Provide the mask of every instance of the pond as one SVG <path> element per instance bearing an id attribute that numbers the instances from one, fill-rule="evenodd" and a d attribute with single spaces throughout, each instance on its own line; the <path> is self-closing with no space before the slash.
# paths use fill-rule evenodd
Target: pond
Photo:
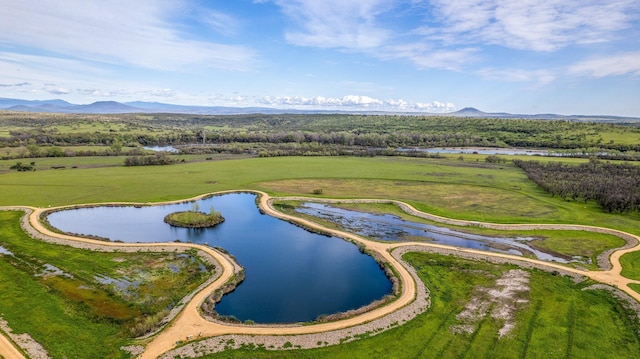
<path id="1" fill-rule="evenodd" d="M 222 316 L 233 316 L 242 321 L 251 320 L 258 323 L 291 323 L 315 320 L 320 315 L 337 313 L 361 307 L 383 297 L 391 292 L 391 283 L 373 258 L 360 252 L 356 246 L 339 238 L 315 234 L 284 221 L 260 213 L 255 203 L 256 195 L 246 193 L 236 193 L 215 196 L 195 202 L 204 213 L 213 208 L 224 216 L 225 221 L 216 227 L 204 229 L 192 229 L 172 227 L 162 221 L 164 216 L 173 212 L 193 209 L 193 202 L 167 205 L 136 207 L 130 206 L 118 207 L 104 206 L 66 210 L 53 213 L 47 217 L 50 224 L 65 232 L 93 235 L 125 242 L 171 242 L 177 240 L 221 247 L 234 256 L 245 269 L 246 278 L 234 291 L 224 296 L 216 306 L 216 311 Z"/>
<path id="2" fill-rule="evenodd" d="M 532 255 L 539 259 L 564 263 L 570 262 L 567 258 L 538 250 L 528 243 L 535 238 L 529 237 L 496 237 L 471 234 L 445 227 L 403 220 L 396 215 L 384 214 L 375 214 L 341 208 L 318 203 L 307 202 L 295 208 L 297 212 L 313 216 L 336 223 L 347 231 L 369 238 L 386 241 L 413 240 L 427 240 L 440 244 L 484 250 L 521 255 Z M 574 258 L 575 262 L 582 259 Z"/>
<path id="3" fill-rule="evenodd" d="M 143 149 L 148 150 L 150 150 L 156 152 L 163 152 L 178 153 L 181 151 L 172 146 L 144 146 Z"/>

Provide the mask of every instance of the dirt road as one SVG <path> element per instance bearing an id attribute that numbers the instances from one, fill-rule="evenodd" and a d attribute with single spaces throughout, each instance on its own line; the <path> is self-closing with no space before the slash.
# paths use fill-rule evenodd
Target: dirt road
<path id="1" fill-rule="evenodd" d="M 1 333 L 0 334 L 0 357 L 3 357 L 7 359 L 25 359 L 25 356 L 14 346 L 12 342 Z"/>

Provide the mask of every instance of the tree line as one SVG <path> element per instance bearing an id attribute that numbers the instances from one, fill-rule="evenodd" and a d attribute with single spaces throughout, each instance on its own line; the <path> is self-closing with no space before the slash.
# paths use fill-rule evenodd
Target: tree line
<path id="1" fill-rule="evenodd" d="M 536 161 L 515 160 L 512 162 L 527 173 L 528 177 L 553 196 L 557 196 L 566 200 L 581 201 L 587 202 L 594 199 L 606 212 L 621 213 L 640 211 L 640 166 L 628 164 L 613 164 L 593 158 L 587 163 L 576 165 L 557 162 L 543 163 Z"/>

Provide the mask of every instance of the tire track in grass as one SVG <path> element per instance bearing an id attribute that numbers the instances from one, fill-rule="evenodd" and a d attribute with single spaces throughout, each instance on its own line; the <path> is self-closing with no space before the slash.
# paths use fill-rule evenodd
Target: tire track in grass
<path id="1" fill-rule="evenodd" d="M 436 356 L 433 357 L 436 358 L 443 358 L 446 351 L 449 350 L 452 342 L 455 337 L 453 335 L 440 350 Z"/>
<path id="2" fill-rule="evenodd" d="M 449 311 L 445 318 L 444 319 L 439 325 L 437 330 L 433 331 L 431 335 L 428 340 L 424 343 L 422 348 L 419 352 L 419 355 L 416 356 L 416 358 L 424 358 L 427 351 L 430 347 L 431 342 L 434 340 L 435 336 L 443 330 L 444 330 L 446 325 L 455 314 L 454 311 Z"/>
<path id="3" fill-rule="evenodd" d="M 495 352 L 496 354 L 496 348 L 498 344 L 498 342 L 500 338 L 498 335 L 494 335 L 493 338 L 491 346 L 487 349 L 485 356 L 485 358 L 490 359 L 492 359 L 496 357 Z"/>
<path id="4" fill-rule="evenodd" d="M 465 350 L 458 355 L 458 359 L 462 359 L 470 357 L 469 352 L 473 346 L 474 343 L 482 329 L 487 320 L 491 317 L 491 313 L 494 306 L 495 305 L 491 305 L 487 310 L 487 312 L 478 325 L 476 329 L 472 334 L 468 343 Z"/>
<path id="5" fill-rule="evenodd" d="M 567 314 L 568 329 L 567 336 L 567 343 L 566 358 L 571 358 L 571 354 L 573 345 L 574 337 L 574 330 L 576 318 L 575 311 L 575 301 L 572 300 Z"/>
<path id="6" fill-rule="evenodd" d="M 528 351 L 528 347 L 533 333 L 536 321 L 542 306 L 542 300 L 537 300 L 535 305 L 534 312 L 531 319 L 529 320 L 529 324 L 527 330 L 525 340 L 522 351 L 519 357 L 521 359 L 525 359 Z"/>

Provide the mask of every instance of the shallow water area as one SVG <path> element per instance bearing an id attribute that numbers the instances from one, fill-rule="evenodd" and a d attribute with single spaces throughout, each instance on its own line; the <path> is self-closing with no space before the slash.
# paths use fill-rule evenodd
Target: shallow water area
<path id="1" fill-rule="evenodd" d="M 1 246 L 0 247 L 0 255 L 11 255 L 11 256 L 14 254 L 5 248 Z"/>
<path id="2" fill-rule="evenodd" d="M 260 214 L 255 202 L 257 196 L 247 193 L 235 193 L 211 197 L 197 201 L 200 210 L 207 213 L 212 208 L 226 217 L 224 222 L 212 228 L 200 229 L 177 228 L 164 223 L 163 218 L 170 213 L 192 209 L 193 202 L 166 205 L 137 207 L 129 206 L 104 206 L 66 210 L 53 213 L 48 216 L 49 223 L 62 231 L 102 237 L 127 242 L 172 242 L 176 240 L 205 244 L 225 248 L 245 269 L 246 279 L 231 293 L 224 296 L 221 302 L 216 305 L 216 310 L 220 315 L 233 316 L 242 321 L 250 320 L 260 323 L 289 323 L 311 321 L 324 314 L 332 314 L 361 307 L 383 297 L 391 291 L 391 283 L 372 257 L 361 253 L 356 246 L 339 238 L 319 235 L 270 216 Z"/>
<path id="3" fill-rule="evenodd" d="M 335 207 L 319 203 L 306 202 L 296 208 L 297 212 L 309 215 L 336 223 L 348 231 L 362 236 L 385 241 L 415 240 L 417 237 L 440 244 L 519 255 L 532 254 L 538 259 L 565 263 L 569 263 L 567 259 L 533 248 L 527 243 L 535 238 L 529 237 L 494 237 L 471 234 L 449 228 L 404 220 L 395 215 L 387 214 L 375 214 Z"/>

